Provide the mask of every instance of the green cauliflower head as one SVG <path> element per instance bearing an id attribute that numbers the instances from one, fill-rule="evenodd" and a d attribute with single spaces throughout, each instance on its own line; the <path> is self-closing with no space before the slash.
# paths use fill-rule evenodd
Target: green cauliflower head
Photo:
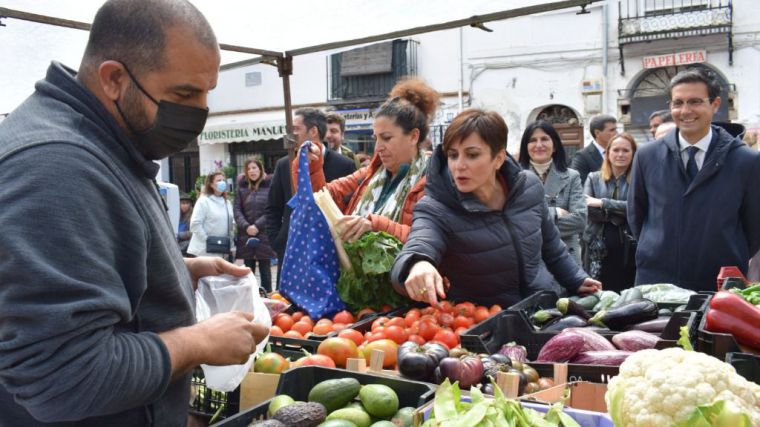
<path id="1" fill-rule="evenodd" d="M 760 426 L 760 387 L 737 374 L 732 366 L 706 354 L 675 348 L 662 350 L 643 350 L 631 355 L 620 367 L 620 373 L 609 382 L 605 400 L 616 427 L 666 427 L 685 421 L 698 406 L 709 405 L 721 400 L 728 402 L 730 407 L 747 414 L 753 426 Z"/>

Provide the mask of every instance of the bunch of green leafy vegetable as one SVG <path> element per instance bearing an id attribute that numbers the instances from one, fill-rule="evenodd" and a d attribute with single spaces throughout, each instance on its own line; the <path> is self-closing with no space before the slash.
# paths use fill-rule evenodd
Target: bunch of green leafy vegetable
<path id="1" fill-rule="evenodd" d="M 447 378 L 436 390 L 432 413 L 421 427 L 490 427 L 581 427 L 576 421 L 562 411 L 562 404 L 554 404 L 546 414 L 524 407 L 516 400 L 506 399 L 499 387 L 494 387 L 495 395 L 493 399 L 486 399 L 478 388 L 472 387 L 470 391 L 470 402 L 461 401 L 461 393 L 457 382 L 451 384 Z"/>
<path id="2" fill-rule="evenodd" d="M 729 290 L 739 295 L 748 302 L 756 306 L 760 307 L 760 284 L 755 284 L 743 289 L 733 288 Z"/>
<path id="3" fill-rule="evenodd" d="M 353 243 L 344 243 L 344 248 L 349 258 L 352 267 L 352 271 L 341 270 L 341 274 L 336 286 L 341 299 L 352 309 L 360 309 L 366 307 L 378 309 L 385 304 L 395 307 L 401 306 L 408 302 L 405 298 L 393 290 L 390 278 L 390 271 L 396 257 L 404 245 L 396 237 L 384 232 L 369 232 Z"/>

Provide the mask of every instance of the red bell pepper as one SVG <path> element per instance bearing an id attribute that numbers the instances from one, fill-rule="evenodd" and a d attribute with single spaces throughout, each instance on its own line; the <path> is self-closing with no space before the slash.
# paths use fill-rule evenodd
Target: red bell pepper
<path id="1" fill-rule="evenodd" d="M 749 303 L 739 296 L 731 292 L 722 291 L 715 294 L 710 303 L 710 308 L 706 314 L 706 329 L 712 332 L 731 333 L 739 343 L 756 348 L 760 348 L 760 309 Z"/>

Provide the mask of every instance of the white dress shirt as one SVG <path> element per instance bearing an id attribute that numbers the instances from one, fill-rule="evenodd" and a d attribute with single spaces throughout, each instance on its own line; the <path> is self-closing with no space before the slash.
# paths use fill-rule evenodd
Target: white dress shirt
<path id="1" fill-rule="evenodd" d="M 605 150 L 603 147 L 594 140 L 595 141 L 592 141 L 593 144 L 597 149 L 602 157 L 603 158 L 604 158 Z"/>
<path id="2" fill-rule="evenodd" d="M 694 144 L 689 144 L 679 131 L 679 141 L 681 152 L 681 157 L 685 168 L 689 158 L 687 148 L 693 146 L 697 147 L 699 149 L 695 155 L 695 160 L 699 171 L 702 168 L 706 154 L 709 148 L 713 134 L 711 128 L 710 128 L 705 136 Z"/>

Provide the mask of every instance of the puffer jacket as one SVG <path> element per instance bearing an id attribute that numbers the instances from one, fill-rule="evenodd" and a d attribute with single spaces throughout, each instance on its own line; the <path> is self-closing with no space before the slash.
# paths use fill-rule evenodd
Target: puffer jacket
<path id="1" fill-rule="evenodd" d="M 271 183 L 271 176 L 267 175 L 261 181 L 257 190 L 251 190 L 248 181 L 243 175 L 238 181 L 235 201 L 233 205 L 234 217 L 238 232 L 236 240 L 236 259 L 269 259 L 276 258 L 276 254 L 269 244 L 269 240 L 265 231 L 266 227 L 266 218 L 264 211 L 268 200 L 268 196 Z M 251 225 L 255 225 L 259 231 L 256 237 L 260 239 L 260 243 L 254 248 L 247 247 L 246 242 L 250 237 L 245 230 Z"/>
<path id="2" fill-rule="evenodd" d="M 414 209 L 414 219 L 408 241 L 395 261 L 391 274 L 393 284 L 396 290 L 403 293 L 403 285 L 413 264 L 423 260 L 431 262 L 452 283 L 446 297 L 456 300 L 467 300 L 480 304 L 509 306 L 527 295 L 529 287 L 534 289 L 551 288 L 551 275 L 547 274 L 546 267 L 568 291 L 575 292 L 587 276 L 569 255 L 549 212 L 541 182 L 535 174 L 524 170 L 510 157 L 498 172 L 507 184 L 507 201 L 502 211 L 489 209 L 470 193 L 460 193 L 456 188 L 448 169 L 445 156 L 440 145 L 435 151 L 427 171 L 426 194 Z"/>

